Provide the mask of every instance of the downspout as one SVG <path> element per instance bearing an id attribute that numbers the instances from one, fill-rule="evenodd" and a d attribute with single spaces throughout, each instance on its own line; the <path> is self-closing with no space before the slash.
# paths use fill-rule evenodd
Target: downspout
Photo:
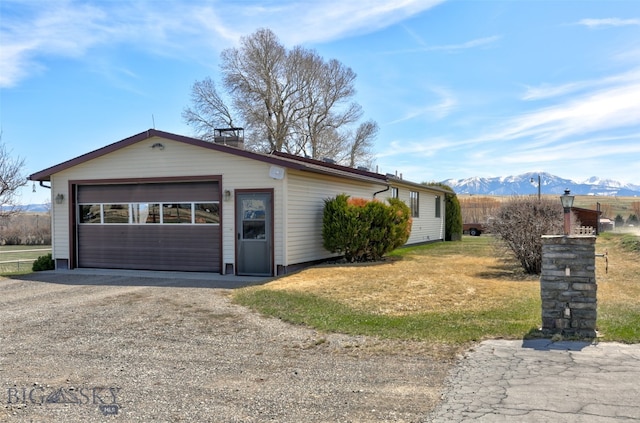
<path id="1" fill-rule="evenodd" d="M 390 187 L 390 185 L 387 185 L 385 189 L 375 192 L 374 191 L 373 198 L 377 197 L 376 196 L 376 195 L 384 192 L 389 191 Z"/>
<path id="2" fill-rule="evenodd" d="M 39 185 L 44 188 L 51 189 L 51 186 L 48 186 L 44 185 L 44 182 L 46 181 L 39 181 Z"/>

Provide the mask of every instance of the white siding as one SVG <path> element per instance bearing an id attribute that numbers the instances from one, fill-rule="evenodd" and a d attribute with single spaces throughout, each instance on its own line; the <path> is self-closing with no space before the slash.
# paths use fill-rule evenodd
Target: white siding
<path id="1" fill-rule="evenodd" d="M 282 203 L 278 200 L 282 195 L 282 181 L 269 178 L 269 164 L 230 154 L 219 152 L 161 138 L 154 137 L 78 165 L 52 176 L 52 198 L 59 193 L 64 194 L 65 200 L 60 206 L 52 200 L 54 241 L 53 249 L 56 259 L 69 259 L 69 202 L 68 181 L 73 180 L 143 178 L 156 178 L 211 175 L 222 175 L 221 189 L 233 192 L 237 189 L 259 189 L 270 188 L 274 189 L 274 209 L 275 263 L 283 263 L 282 234 L 278 232 L 283 218 Z M 233 200 L 225 202 L 222 198 L 221 205 L 223 226 L 222 231 L 223 264 L 235 262 L 235 217 Z M 164 146 L 163 150 L 150 148 L 155 142 L 161 142 Z"/>
<path id="2" fill-rule="evenodd" d="M 372 199 L 375 192 L 384 189 L 384 185 L 361 183 L 333 177 L 311 174 L 304 172 L 289 171 L 287 179 L 287 215 L 286 219 L 287 247 L 287 265 L 307 262 L 333 256 L 322 245 L 322 218 L 324 206 L 324 200 L 343 193 L 351 196 Z"/>
<path id="3" fill-rule="evenodd" d="M 405 245 L 415 244 L 444 239 L 445 206 L 444 195 L 413 186 L 394 184 L 393 186 L 398 188 L 399 195 L 399 199 L 403 201 L 408 205 L 410 204 L 410 192 L 414 191 L 419 193 L 419 213 L 418 217 L 413 217 L 411 236 Z M 436 196 L 440 196 L 440 218 L 435 218 L 435 208 Z"/>

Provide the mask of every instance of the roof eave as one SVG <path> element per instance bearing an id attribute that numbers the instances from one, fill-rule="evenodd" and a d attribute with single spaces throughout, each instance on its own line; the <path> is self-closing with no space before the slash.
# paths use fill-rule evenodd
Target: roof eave
<path id="1" fill-rule="evenodd" d="M 337 170 L 335 166 L 331 167 L 322 162 L 310 163 L 297 157 L 281 157 L 277 155 L 256 153 L 246 150 L 219 144 L 153 129 L 148 130 L 79 156 L 30 175 L 27 179 L 33 181 L 50 181 L 52 175 L 126 147 L 153 137 L 158 137 L 218 151 L 241 156 L 267 163 L 291 169 L 347 178 L 366 182 L 381 183 L 386 183 L 385 176 L 371 173 L 371 172 L 354 171 L 349 168 L 341 167 Z"/>

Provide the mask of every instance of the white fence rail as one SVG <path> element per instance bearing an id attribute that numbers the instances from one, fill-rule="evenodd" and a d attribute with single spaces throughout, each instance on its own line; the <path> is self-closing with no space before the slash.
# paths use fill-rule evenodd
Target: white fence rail
<path id="1" fill-rule="evenodd" d="M 29 259 L 0 260 L 0 269 L 0 270 L 5 271 L 10 267 L 17 268 L 17 271 L 26 270 L 30 270 L 34 261 L 38 258 L 30 258 Z M 52 248 L 42 248 L 40 249 L 34 249 L 12 250 L 0 250 L 0 259 L 1 259 L 3 254 L 17 254 L 33 252 L 50 252 Z M 15 267 L 11 266 L 15 264 Z"/>
<path id="2" fill-rule="evenodd" d="M 577 227 L 573 227 L 573 234 L 576 235 L 595 235 L 595 228 L 590 226 L 581 226 Z"/>

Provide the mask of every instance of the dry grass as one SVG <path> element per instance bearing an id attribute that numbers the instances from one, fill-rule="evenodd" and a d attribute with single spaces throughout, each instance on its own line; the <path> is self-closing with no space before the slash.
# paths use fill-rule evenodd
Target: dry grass
<path id="1" fill-rule="evenodd" d="M 530 277 L 522 281 L 515 280 L 515 271 L 495 257 L 454 255 L 433 258 L 410 255 L 402 259 L 371 265 L 348 265 L 315 267 L 268 284 L 264 288 L 314 294 L 337 301 L 356 309 L 373 313 L 393 316 L 430 312 L 472 311 L 498 307 L 505 301 L 509 302 L 523 296 L 539 296 L 539 286 L 537 277 Z"/>
<path id="2" fill-rule="evenodd" d="M 640 237 L 632 235 L 614 235 L 606 233 L 600 236 L 596 245 L 597 252 L 602 253 L 607 249 L 609 253 L 609 272 L 605 273 L 605 263 L 604 258 L 596 258 L 596 270 L 598 285 L 598 328 L 605 340 L 620 340 L 626 342 L 640 342 L 640 248 Z M 623 244 L 629 240 L 636 249 L 630 249 Z"/>
<path id="3" fill-rule="evenodd" d="M 318 266 L 281 278 L 262 286 L 243 289 L 233 294 L 237 301 L 266 313 L 296 323 L 309 325 L 321 330 L 358 334 L 376 335 L 387 338 L 418 339 L 457 344 L 494 337 L 517 338 L 525 336 L 541 324 L 539 277 L 523 275 L 518 265 L 498 257 L 489 237 L 465 237 L 462 242 L 442 243 L 407 249 L 381 263 L 367 264 Z M 606 274 L 604 258 L 596 258 L 596 272 L 598 287 L 598 328 L 604 340 L 640 343 L 640 251 L 625 250 L 623 236 L 604 234 L 597 239 L 596 253 L 609 252 L 609 270 Z"/>
<path id="4" fill-rule="evenodd" d="M 596 258 L 596 275 L 598 283 L 598 302 L 609 307 L 640 308 L 640 252 L 625 250 L 622 245 L 622 238 L 606 233 L 599 237 L 596 246 L 597 253 L 609 252 L 609 271 L 605 272 L 605 259 L 601 257 Z"/>

